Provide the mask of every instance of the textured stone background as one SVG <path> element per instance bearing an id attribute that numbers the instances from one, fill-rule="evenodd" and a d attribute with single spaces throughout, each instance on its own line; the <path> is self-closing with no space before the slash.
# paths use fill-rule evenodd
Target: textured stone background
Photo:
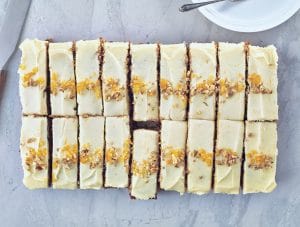
<path id="1" fill-rule="evenodd" d="M 299 116 L 300 92 L 300 11 L 287 22 L 271 30 L 254 34 L 247 34 L 232 32 L 221 28 L 208 21 L 197 11 L 184 14 L 179 13 L 177 8 L 186 1 L 182 0 L 141 0 L 137 1 L 133 0 L 120 1 L 116 0 L 57 0 L 47 1 L 33 0 L 21 38 L 52 38 L 57 41 L 98 38 L 102 36 L 109 40 L 130 40 L 134 42 L 151 42 L 160 41 L 166 43 L 189 41 L 232 41 L 236 42 L 247 40 L 254 44 L 265 45 L 273 43 L 278 47 L 280 57 L 279 74 L 279 96 L 280 110 L 279 137 L 278 188 L 271 194 L 260 194 L 241 196 L 215 195 L 211 194 L 203 196 L 185 195 L 181 197 L 176 193 L 168 192 L 160 192 L 156 201 L 131 201 L 126 190 L 77 191 L 57 191 L 51 190 L 29 191 L 22 184 L 22 174 L 21 163 L 18 151 L 21 109 L 18 94 L 18 76 L 16 72 L 20 57 L 20 52 L 16 50 L 8 66 L 9 73 L 0 110 L 0 226 L 97 226 L 101 224 L 107 226 L 300 226 L 300 120 Z M 8 0 L 0 0 L 0 26 L 3 19 Z"/>

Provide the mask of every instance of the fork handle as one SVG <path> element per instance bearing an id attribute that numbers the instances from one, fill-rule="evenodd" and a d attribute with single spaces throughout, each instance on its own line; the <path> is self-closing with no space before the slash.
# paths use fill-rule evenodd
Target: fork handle
<path id="1" fill-rule="evenodd" d="M 213 0 L 211 1 L 210 1 L 198 3 L 185 4 L 180 7 L 179 10 L 180 12 L 184 12 L 188 11 L 204 6 L 214 3 L 220 2 L 222 1 L 226 1 L 224 0 Z"/>
<path id="2" fill-rule="evenodd" d="M 6 74 L 7 74 L 6 70 L 0 70 L 0 101 L 3 93 L 4 87 L 4 86 L 6 78 Z"/>

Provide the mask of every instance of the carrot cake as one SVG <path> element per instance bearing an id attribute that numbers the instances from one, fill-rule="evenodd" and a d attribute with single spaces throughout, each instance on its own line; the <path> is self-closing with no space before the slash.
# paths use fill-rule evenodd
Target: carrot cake
<path id="1" fill-rule="evenodd" d="M 129 169 L 129 163 L 131 142 L 129 124 L 129 117 L 106 117 L 105 128 L 105 168 L 106 166 L 105 175 L 105 187 L 110 187 L 123 188 L 128 187 Z"/>
<path id="2" fill-rule="evenodd" d="M 79 117 L 79 143 L 80 171 L 79 169 L 80 177 L 80 189 L 99 189 L 103 187 L 103 177 L 104 137 L 104 118 L 99 116 L 95 116 L 93 117 Z"/>
<path id="3" fill-rule="evenodd" d="M 53 149 L 52 154 L 52 184 L 53 188 L 58 189 L 77 189 L 77 184 L 78 146 L 77 138 L 78 122 L 77 118 L 73 118 L 54 118 L 52 122 Z"/>
<path id="4" fill-rule="evenodd" d="M 219 90 L 218 115 L 218 119 L 225 120 L 244 120 L 245 102 L 245 88 L 246 86 L 245 81 L 246 63 L 246 59 L 244 43 L 235 44 L 231 43 L 219 43 L 219 78 L 218 82 Z"/>
<path id="5" fill-rule="evenodd" d="M 158 161 L 159 155 L 158 141 L 159 135 L 157 131 L 147 130 L 144 129 L 134 130 L 133 137 L 133 149 L 131 169 L 131 196 L 137 199 L 141 199 L 146 200 L 156 198 L 157 188 Z"/>
<path id="6" fill-rule="evenodd" d="M 103 96 L 104 112 L 104 116 L 109 116 L 113 117 L 122 116 L 127 116 L 129 112 L 128 92 L 127 85 L 128 61 L 128 55 L 129 43 L 125 42 L 104 42 L 103 44 L 104 52 L 103 61 L 102 78 Z"/>
<path id="7" fill-rule="evenodd" d="M 183 43 L 179 44 L 160 45 L 160 57 L 161 55 L 160 65 L 160 118 L 167 120 L 186 120 L 187 96 L 187 83 L 188 79 L 187 74 L 187 54 L 186 45 Z"/>
<path id="8" fill-rule="evenodd" d="M 50 80 L 50 86 L 51 94 L 50 98 L 51 104 L 51 114 L 55 116 L 75 116 L 76 112 L 76 95 L 75 76 L 74 71 L 73 48 L 73 42 L 66 42 L 64 43 L 49 43 L 49 58 Z"/>
<path id="9" fill-rule="evenodd" d="M 188 172 L 187 177 L 187 191 L 193 193 L 200 194 L 204 194 L 209 192 L 211 188 L 212 182 L 213 153 L 214 147 L 214 139 L 215 123 L 214 121 L 202 120 L 190 119 L 188 122 L 188 127 L 187 150 L 188 153 L 187 158 L 187 168 Z"/>
<path id="10" fill-rule="evenodd" d="M 166 190 L 171 190 L 179 192 L 183 194 L 185 190 L 185 151 L 187 132 L 187 122 L 183 121 L 177 121 L 163 120 L 161 123 L 161 155 L 160 184 L 160 188 Z"/>
<path id="11" fill-rule="evenodd" d="M 20 96 L 22 107 L 22 113 L 27 115 L 31 114 L 38 115 L 48 115 L 47 106 L 47 97 L 46 93 L 47 81 L 47 49 L 48 41 L 41 41 L 36 39 L 32 40 L 26 39 L 21 44 L 19 48 L 22 52 L 21 61 L 19 67 L 18 72 L 20 76 L 19 86 Z"/>
<path id="12" fill-rule="evenodd" d="M 217 193 L 238 194 L 240 187 L 241 165 L 241 161 L 243 149 L 244 123 L 245 122 L 239 121 L 219 120 L 217 127 L 217 135 L 215 155 L 215 163 L 214 186 L 214 192 Z"/>
<path id="13" fill-rule="evenodd" d="M 277 66 L 278 58 L 275 46 L 261 47 L 253 46 L 249 45 L 248 68 L 248 84 L 249 86 L 247 120 L 251 121 L 260 120 L 278 120 L 277 90 L 278 79 L 277 78 Z"/>
<path id="14" fill-rule="evenodd" d="M 158 113 L 159 104 L 158 103 L 158 73 L 157 68 L 158 52 L 158 48 L 157 44 L 139 44 L 137 45 L 131 45 L 131 59 L 132 63 L 131 70 L 131 87 L 133 95 L 134 100 L 133 109 L 133 120 L 138 121 L 158 121 L 159 118 Z"/>
<path id="15" fill-rule="evenodd" d="M 216 93 L 216 70 L 217 66 L 216 55 L 216 43 L 191 43 L 189 48 L 190 52 L 190 68 L 191 72 L 190 87 L 189 114 L 189 119 L 194 119 L 215 120 Z"/>
<path id="16" fill-rule="evenodd" d="M 100 59 L 99 61 L 100 53 L 100 40 L 78 41 L 76 43 L 76 64 L 75 68 L 76 72 L 77 101 L 78 105 L 78 115 L 102 115 L 102 95 L 100 79 Z"/>
<path id="17" fill-rule="evenodd" d="M 270 192 L 274 190 L 276 186 L 275 175 L 276 175 L 277 149 L 277 126 L 275 122 L 246 122 L 246 129 L 245 152 L 244 172 L 243 183 L 243 193 L 253 193 L 262 192 L 266 193 Z"/>
<path id="18" fill-rule="evenodd" d="M 47 188 L 49 179 L 48 166 L 49 151 L 48 142 L 48 125 L 46 117 L 42 117 L 24 116 L 22 119 L 22 123 L 20 143 L 20 149 L 23 169 L 24 173 L 23 182 L 26 187 L 30 189 Z"/>

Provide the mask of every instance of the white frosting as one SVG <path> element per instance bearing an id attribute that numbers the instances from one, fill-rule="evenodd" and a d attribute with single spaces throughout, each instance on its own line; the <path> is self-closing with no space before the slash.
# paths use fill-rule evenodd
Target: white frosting
<path id="1" fill-rule="evenodd" d="M 229 166 L 225 164 L 223 165 L 219 165 L 215 162 L 214 187 L 214 192 L 217 193 L 238 194 L 239 192 L 240 185 L 241 165 L 241 161 L 243 149 L 244 124 L 244 122 L 240 121 L 219 120 L 217 127 L 217 135 L 216 150 L 225 149 L 230 149 L 238 155 L 239 159 L 235 164 Z"/>
<path id="2" fill-rule="evenodd" d="M 158 87 L 157 80 L 158 82 L 157 61 L 158 58 L 157 53 L 157 44 L 141 44 L 137 45 L 131 45 L 131 58 L 132 62 L 131 73 L 131 80 L 136 76 L 142 79 L 146 86 L 147 91 L 143 94 L 139 93 L 133 95 L 134 99 L 133 118 L 136 121 L 146 121 L 151 120 L 156 121 L 159 119 L 158 112 L 158 93 L 157 89 Z M 155 91 L 155 95 L 148 95 L 147 92 L 148 90 Z"/>
<path id="3" fill-rule="evenodd" d="M 207 193 L 210 191 L 212 183 L 212 165 L 213 159 L 214 141 L 215 121 L 199 120 L 190 119 L 188 123 L 188 128 L 187 149 L 188 153 L 187 160 L 188 169 L 187 182 L 187 190 L 192 193 L 201 194 Z M 208 155 L 211 154 L 211 164 L 206 163 L 201 159 L 192 155 L 194 151 L 198 151 L 200 150 L 205 151 Z"/>
<path id="4" fill-rule="evenodd" d="M 175 121 L 163 120 L 161 123 L 161 151 L 169 147 L 176 149 L 180 149 L 185 152 L 186 139 L 187 135 L 187 122 L 183 121 Z M 185 190 L 185 165 L 176 167 L 172 165 L 167 165 L 167 163 L 163 160 L 163 156 L 161 154 L 160 181 L 160 188 L 166 190 L 173 190 L 179 192 L 183 194 Z"/>
<path id="5" fill-rule="evenodd" d="M 177 86 L 179 82 L 182 82 L 185 87 L 187 80 L 187 71 L 186 62 L 187 56 L 186 51 L 186 47 L 184 43 L 180 44 L 160 45 L 160 52 L 161 56 L 160 65 L 160 80 L 166 80 L 170 82 L 173 88 Z M 168 120 L 185 120 L 186 116 L 187 99 L 186 95 L 185 97 L 177 96 L 172 94 L 165 98 L 161 92 L 160 103 L 160 118 Z"/>
<path id="6" fill-rule="evenodd" d="M 47 75 L 47 41 L 41 41 L 36 39 L 32 40 L 26 39 L 21 44 L 19 48 L 22 52 L 21 63 L 18 72 L 20 76 L 19 88 L 20 96 L 22 107 L 22 113 L 25 114 L 47 115 L 47 99 L 46 95 Z M 36 80 L 39 78 L 43 79 L 43 83 L 39 86 L 24 86 L 22 80 L 25 74 L 32 72 L 34 68 L 38 68 L 32 79 Z"/>
<path id="7" fill-rule="evenodd" d="M 48 126 L 46 117 L 37 117 L 27 116 L 22 118 L 22 123 L 20 143 L 20 149 L 23 169 L 24 173 L 23 182 L 26 187 L 30 189 L 44 188 L 48 188 L 48 159 L 49 155 L 48 146 Z M 35 165 L 29 170 L 26 162 L 26 158 L 29 157 L 29 150 L 34 149 L 36 152 L 39 148 L 39 145 L 41 141 L 45 142 L 46 154 L 45 161 L 46 159 L 46 166 L 41 170 L 35 168 Z"/>
<path id="8" fill-rule="evenodd" d="M 75 84 L 74 64 L 72 48 L 73 42 L 66 42 L 64 43 L 49 43 L 49 61 L 50 77 L 51 83 L 53 80 L 53 75 L 56 74 L 59 81 L 65 81 L 72 80 Z M 58 91 L 56 95 L 51 93 L 51 114 L 57 116 L 74 116 L 76 113 L 75 109 L 76 107 L 76 93 L 73 98 L 69 98 L 70 96 L 70 90 L 64 91 Z"/>
<path id="9" fill-rule="evenodd" d="M 80 93 L 77 90 L 78 114 L 81 115 L 87 114 L 94 115 L 102 115 L 102 98 L 100 80 L 100 63 L 99 59 L 100 53 L 99 54 L 100 48 L 100 40 L 96 40 L 82 41 L 76 41 L 76 84 L 83 83 L 87 80 L 95 86 L 97 86 L 97 90 L 98 90 L 101 96 L 99 98 L 95 94 L 94 90 L 85 90 Z"/>
<path id="10" fill-rule="evenodd" d="M 111 148 L 113 147 L 117 149 L 121 149 L 123 151 L 124 144 L 126 140 L 130 139 L 129 118 L 127 117 L 107 117 L 105 124 L 105 149 Z M 105 162 L 106 169 L 105 174 L 105 187 L 114 187 L 121 188 L 128 187 L 128 176 L 129 172 L 128 163 L 127 161 L 127 167 L 122 163 L 118 163 L 114 165 Z"/>
<path id="11" fill-rule="evenodd" d="M 95 152 L 100 149 L 102 153 L 102 161 L 104 158 L 104 117 L 89 117 L 85 118 L 80 116 L 79 121 L 79 134 L 80 154 L 86 147 L 88 145 L 90 157 L 94 157 L 91 162 L 85 163 L 80 162 L 80 189 L 98 189 L 102 188 L 103 184 L 103 175 L 102 177 L 103 169 L 103 162 L 99 163 L 96 167 L 91 167 L 90 163 L 96 162 L 95 157 Z"/>
<path id="12" fill-rule="evenodd" d="M 246 59 L 244 47 L 244 43 L 235 44 L 233 43 L 219 43 L 219 75 L 220 79 L 226 79 L 232 84 L 239 82 L 244 85 L 243 91 L 235 93 L 231 97 L 226 97 L 219 95 L 218 112 L 218 119 L 227 120 L 244 120 L 245 102 L 245 76 L 246 64 L 245 66 Z"/>
<path id="13" fill-rule="evenodd" d="M 157 158 L 157 166 L 158 164 L 158 139 L 159 135 L 157 131 L 153 131 L 149 130 L 140 129 L 134 131 L 133 138 L 133 142 L 132 161 L 136 161 L 137 165 L 141 165 L 145 160 L 149 160 L 151 154 L 155 154 Z M 131 195 L 138 199 L 143 199 L 145 200 L 157 197 L 156 196 L 157 188 L 157 170 L 156 173 L 152 173 L 151 175 L 145 177 L 137 176 L 132 173 L 131 180 Z"/>
<path id="14" fill-rule="evenodd" d="M 216 69 L 217 65 L 216 58 L 216 50 L 215 43 L 190 43 L 190 62 L 191 72 L 190 91 L 195 88 L 196 88 L 197 84 L 202 83 L 205 81 L 213 79 L 214 81 L 216 78 Z M 213 95 L 209 96 L 205 94 L 190 95 L 189 118 L 198 119 L 214 120 L 215 118 L 216 94 L 215 96 L 215 92 Z"/>
<path id="15" fill-rule="evenodd" d="M 270 94 L 261 94 L 263 93 L 255 94 L 250 91 L 248 95 L 248 101 L 247 120 L 278 120 L 277 88 L 278 81 L 277 74 L 277 67 L 278 57 L 275 46 L 269 46 L 264 48 L 255 46 L 249 46 L 248 71 L 248 77 L 252 74 L 257 74 L 261 77 L 262 83 L 264 87 L 271 90 L 273 92 Z"/>
<path id="16" fill-rule="evenodd" d="M 128 53 L 129 43 L 125 42 L 104 42 L 104 58 L 102 76 L 103 99 L 104 109 L 104 116 L 123 116 L 128 115 L 129 110 L 128 103 L 127 75 L 128 70 L 127 67 L 127 59 Z M 105 100 L 105 81 L 110 78 L 113 78 L 119 81 L 119 85 L 124 87 L 125 91 L 125 97 L 118 101 L 114 100 L 108 100 L 110 101 Z"/>
<path id="17" fill-rule="evenodd" d="M 56 159 L 61 160 L 65 156 L 61 150 L 66 144 L 71 145 L 77 145 L 77 136 L 78 122 L 77 118 L 54 118 L 52 122 L 53 138 L 53 149 L 52 154 L 53 158 L 53 162 L 52 166 L 54 165 L 54 160 Z M 58 164 L 57 168 L 52 168 L 52 185 L 54 189 L 77 189 L 77 162 L 69 166 L 63 165 L 62 163 Z"/>
<path id="18" fill-rule="evenodd" d="M 277 126 L 275 122 L 246 122 L 246 129 L 245 152 L 244 172 L 243 183 L 243 194 L 250 193 L 263 192 L 267 193 L 273 191 L 276 187 L 275 174 L 276 176 L 277 149 Z M 249 165 L 250 163 L 247 154 L 252 151 L 255 151 L 262 154 L 270 156 L 273 160 L 272 166 L 271 168 L 261 169 L 250 168 Z"/>

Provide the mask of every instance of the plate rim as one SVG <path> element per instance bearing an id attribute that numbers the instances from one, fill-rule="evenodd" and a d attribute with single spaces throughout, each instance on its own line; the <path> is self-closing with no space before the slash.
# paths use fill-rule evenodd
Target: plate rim
<path id="1" fill-rule="evenodd" d="M 211 11 L 210 13 L 210 9 L 206 7 L 199 8 L 198 10 L 210 21 L 221 27 L 225 28 L 226 29 L 238 32 L 246 32 L 251 33 L 265 31 L 273 28 L 278 26 L 286 21 L 290 18 L 297 13 L 300 8 L 300 0 L 299 2 L 295 1 L 295 4 L 284 14 L 280 17 L 273 21 L 275 22 L 265 25 L 261 25 L 260 23 L 257 27 L 232 24 L 229 24 L 216 17 L 215 16 Z M 192 0 L 192 2 L 197 2 L 197 0 Z"/>

